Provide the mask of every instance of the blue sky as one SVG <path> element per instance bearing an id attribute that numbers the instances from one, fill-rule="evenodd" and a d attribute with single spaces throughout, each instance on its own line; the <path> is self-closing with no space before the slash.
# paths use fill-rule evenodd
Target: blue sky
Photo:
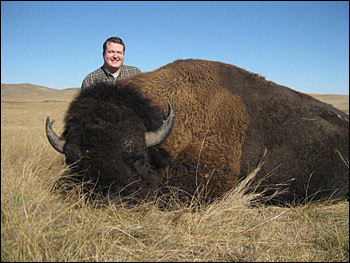
<path id="1" fill-rule="evenodd" d="M 192 58 L 226 62 L 264 76 L 269 80 L 301 92 L 325 94 L 349 94 L 349 1 L 278 2 L 196 1 L 176 2 L 130 1 L 85 1 L 41 2 L 1 1 L 1 83 L 30 83 L 56 89 L 79 87 L 84 77 L 103 64 L 102 53 L 102 44 L 110 36 L 120 36 L 126 44 L 125 64 L 139 67 L 143 72 L 150 71 L 178 59 Z"/>

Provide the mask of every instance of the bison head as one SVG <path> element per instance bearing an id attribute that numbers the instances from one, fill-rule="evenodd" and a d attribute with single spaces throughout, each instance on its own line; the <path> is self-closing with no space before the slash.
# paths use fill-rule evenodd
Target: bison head
<path id="1" fill-rule="evenodd" d="M 84 178 L 96 184 L 102 192 L 111 191 L 118 194 L 122 191 L 126 194 L 136 193 L 143 198 L 157 189 L 159 185 L 160 175 L 159 169 L 169 164 L 170 156 L 164 149 L 158 147 L 171 133 L 174 120 L 174 112 L 172 105 L 168 102 L 169 110 L 168 115 L 162 124 L 162 117 L 159 110 L 151 106 L 149 102 L 132 89 L 121 89 L 105 84 L 100 85 L 83 91 L 73 100 L 66 114 L 65 121 L 65 128 L 62 136 L 58 136 L 52 129 L 53 122 L 47 116 L 46 125 L 46 135 L 53 148 L 59 152 L 65 155 L 67 164 L 71 166 L 74 173 L 83 175 Z"/>

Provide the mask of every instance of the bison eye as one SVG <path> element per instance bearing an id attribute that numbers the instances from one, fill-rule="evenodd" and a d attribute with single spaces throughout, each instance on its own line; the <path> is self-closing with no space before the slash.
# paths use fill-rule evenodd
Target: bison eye
<path id="1" fill-rule="evenodd" d="M 142 154 L 132 153 L 134 154 L 125 153 L 123 157 L 124 161 L 129 165 L 135 164 L 137 162 L 142 162 L 145 158 L 146 157 Z"/>
<path id="2" fill-rule="evenodd" d="M 142 156 L 142 157 L 137 159 L 134 161 L 134 165 L 143 165 L 145 160 L 144 156 Z"/>

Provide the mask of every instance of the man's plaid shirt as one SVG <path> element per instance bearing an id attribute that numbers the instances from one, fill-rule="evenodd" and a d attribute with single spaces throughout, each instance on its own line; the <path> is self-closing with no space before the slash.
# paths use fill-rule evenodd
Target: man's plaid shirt
<path id="1" fill-rule="evenodd" d="M 81 90 L 82 90 L 98 82 L 103 82 L 112 83 L 116 81 L 133 75 L 142 72 L 137 67 L 122 65 L 121 70 L 117 78 L 116 78 L 103 66 L 96 70 L 86 76 L 82 83 Z"/>

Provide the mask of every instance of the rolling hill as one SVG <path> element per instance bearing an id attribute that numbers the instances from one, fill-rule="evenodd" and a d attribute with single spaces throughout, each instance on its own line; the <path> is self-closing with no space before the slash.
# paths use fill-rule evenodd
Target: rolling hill
<path id="1" fill-rule="evenodd" d="M 9 84 L 1 83 L 1 102 L 32 102 L 55 101 L 70 101 L 79 90 L 80 92 L 80 88 L 73 88 L 58 90 L 42 86 L 32 84 L 28 83 L 16 84 Z"/>

